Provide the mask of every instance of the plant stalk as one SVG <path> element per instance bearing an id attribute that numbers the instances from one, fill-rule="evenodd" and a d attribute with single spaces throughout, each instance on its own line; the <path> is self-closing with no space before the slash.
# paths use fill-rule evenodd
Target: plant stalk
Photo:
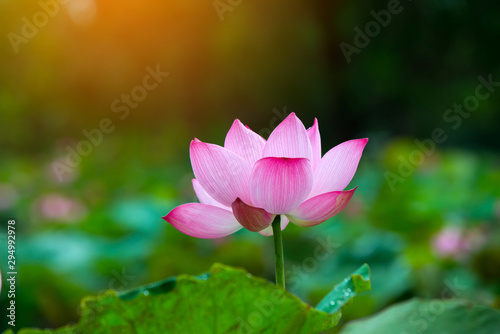
<path id="1" fill-rule="evenodd" d="M 272 223 L 273 234 L 275 254 L 275 265 L 276 285 L 281 288 L 285 289 L 285 283 L 284 262 L 283 247 L 281 226 L 281 216 L 277 214 Z"/>

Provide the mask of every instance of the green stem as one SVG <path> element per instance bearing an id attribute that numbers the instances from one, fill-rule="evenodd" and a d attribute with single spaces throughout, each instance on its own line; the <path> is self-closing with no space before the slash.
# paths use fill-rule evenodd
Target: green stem
<path id="1" fill-rule="evenodd" d="M 280 221 L 281 223 L 281 216 L 277 214 L 272 224 L 273 234 L 275 253 L 275 258 L 276 280 L 276 285 L 281 288 L 285 289 L 285 281 L 284 264 L 283 247 L 281 226 Z"/>

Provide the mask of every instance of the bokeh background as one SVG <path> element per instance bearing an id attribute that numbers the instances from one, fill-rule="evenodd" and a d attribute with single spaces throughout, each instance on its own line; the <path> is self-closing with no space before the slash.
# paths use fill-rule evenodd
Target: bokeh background
<path id="1" fill-rule="evenodd" d="M 160 219 L 177 205 L 194 200 L 188 151 L 191 138 L 221 144 L 235 117 L 265 137 L 292 110 L 310 127 L 315 117 L 319 119 L 324 151 L 351 138 L 371 137 L 351 186 L 360 186 L 347 209 L 326 223 L 306 230 L 290 225 L 284 234 L 288 278 L 295 294 L 315 304 L 337 282 L 366 261 L 372 268 L 373 288 L 345 309 L 343 322 L 365 316 L 392 304 L 415 296 L 436 298 L 461 297 L 499 308 L 500 278 L 500 158 L 499 154 L 500 94 L 496 87 L 469 115 L 454 113 L 455 121 L 445 121 L 447 110 L 474 98 L 480 77 L 500 82 L 500 67 L 498 46 L 500 3 L 492 1 L 442 0 L 400 1 L 401 10 L 347 61 L 340 46 L 342 42 L 355 46 L 356 27 L 364 30 L 375 12 L 388 9 L 388 1 L 186 1 L 138 1 L 70 0 L 63 4 L 55 1 L 1 0 L 0 5 L 0 207 L 1 271 L 6 272 L 7 259 L 6 236 L 8 218 L 17 220 L 17 329 L 24 326 L 53 328 L 78 320 L 80 298 L 112 288 L 120 291 L 182 273 L 197 274 L 207 271 L 214 261 L 245 268 L 253 274 L 274 280 L 272 240 L 244 230 L 220 240 L 199 240 L 183 235 Z M 425 142 L 440 127 L 447 138 L 424 154 L 415 141 Z M 96 133 L 103 119 L 109 119 L 111 130 L 96 136 L 98 145 L 85 146 L 85 131 Z M 314 250 L 322 244 L 329 237 L 336 249 L 325 259 L 314 259 Z M 141 89 L 148 72 L 159 69 L 162 73 L 155 88 Z M 71 168 L 57 171 L 73 149 L 85 151 Z M 0 309 L 6 309 L 5 282 L 0 297 Z"/>

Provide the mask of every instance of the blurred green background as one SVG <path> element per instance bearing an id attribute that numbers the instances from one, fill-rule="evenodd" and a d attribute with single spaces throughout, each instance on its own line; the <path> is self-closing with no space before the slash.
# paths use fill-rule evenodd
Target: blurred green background
<path id="1" fill-rule="evenodd" d="M 199 240 L 183 235 L 160 219 L 177 205 L 194 200 L 188 151 L 192 137 L 222 145 L 226 132 L 236 117 L 265 137 L 292 110 L 309 126 L 318 117 L 324 152 L 342 141 L 366 136 L 371 138 L 351 185 L 359 187 L 347 209 L 326 223 L 310 228 L 287 227 L 284 234 L 288 281 L 293 292 L 314 304 L 338 281 L 366 261 L 372 268 L 373 288 L 345 309 L 343 322 L 365 316 L 398 301 L 417 296 L 437 298 L 462 297 L 500 308 L 500 158 L 499 153 L 500 93 L 494 83 L 480 89 L 482 100 L 475 89 L 485 80 L 500 82 L 500 67 L 498 46 L 500 3 L 492 1 L 440 0 L 402 1 L 388 23 L 365 38 L 366 46 L 360 47 L 357 27 L 362 30 L 389 6 L 387 1 L 197 1 L 138 1 L 71 0 L 64 4 L 54 1 L 1 0 L 0 5 L 0 207 L 1 271 L 7 271 L 6 220 L 17 219 L 17 327 L 56 327 L 78 320 L 80 298 L 112 288 L 121 291 L 181 273 L 198 274 L 208 270 L 213 261 L 246 268 L 253 274 L 274 280 L 272 240 L 246 230 L 220 240 Z M 314 258 L 315 250 L 326 243 L 335 244 L 326 258 Z M 60 169 L 74 150 L 83 152 L 70 168 Z M 341 47 L 342 41 L 356 48 L 347 61 Z M 83 145 L 87 132 L 95 134 L 96 145 Z M 447 137 L 439 143 L 432 139 L 437 128 Z M 453 111 L 454 104 L 470 103 L 463 113 Z M 162 71 L 157 81 L 145 79 L 153 71 Z M 106 133 L 97 132 L 104 119 L 109 119 Z M 7 306 L 4 280 L 0 309 Z M 425 144 L 433 152 L 422 150 L 415 140 Z"/>

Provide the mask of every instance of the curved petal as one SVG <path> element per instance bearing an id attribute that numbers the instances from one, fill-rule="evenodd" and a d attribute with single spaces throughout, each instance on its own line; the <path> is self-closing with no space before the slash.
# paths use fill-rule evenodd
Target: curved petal
<path id="1" fill-rule="evenodd" d="M 336 146 L 326 153 L 321 160 L 317 169 L 314 175 L 314 185 L 312 190 L 308 197 L 309 198 L 325 193 L 333 191 L 339 191 L 344 189 L 350 182 L 354 175 L 361 157 L 364 147 L 368 141 L 368 137 L 363 139 L 357 139 L 344 142 Z"/>
<path id="2" fill-rule="evenodd" d="M 206 239 L 219 238 L 232 234 L 242 228 L 232 213 L 233 212 L 209 205 L 197 203 L 187 203 L 173 209 L 167 216 L 162 218 L 183 233 L 194 237 Z"/>
<path id="3" fill-rule="evenodd" d="M 321 159 L 321 141 L 318 123 L 317 119 L 315 117 L 314 121 L 313 126 L 307 130 L 307 134 L 312 148 L 312 158 L 311 163 L 313 170 L 313 172 L 316 171 L 318 165 Z"/>
<path id="4" fill-rule="evenodd" d="M 267 141 L 263 151 L 262 157 L 274 157 L 297 158 L 306 158 L 310 160 L 312 159 L 312 148 L 305 127 L 295 114 L 296 113 L 291 113 L 288 117 L 283 120 L 273 131 L 270 135 Z"/>
<path id="5" fill-rule="evenodd" d="M 309 159 L 299 158 L 276 158 L 270 157 L 261 159 L 254 165 L 250 181 L 250 193 L 253 205 L 264 209 L 268 212 L 275 214 L 284 214 L 296 208 L 308 195 L 312 187 L 313 178 L 311 165 Z"/>
<path id="6" fill-rule="evenodd" d="M 289 222 L 289 220 L 285 215 L 281 215 L 280 220 L 281 231 L 285 229 Z M 269 226 L 263 230 L 259 231 L 258 233 L 265 236 L 272 236 L 273 234 L 272 226 Z"/>
<path id="7" fill-rule="evenodd" d="M 231 211 L 231 208 L 220 203 L 214 199 L 205 191 L 197 179 L 192 179 L 192 182 L 193 188 L 197 197 L 200 202 L 200 203 L 215 206 Z"/>
<path id="8" fill-rule="evenodd" d="M 296 225 L 304 227 L 308 227 L 317 225 L 323 222 L 337 214 L 345 208 L 355 192 L 356 188 L 348 191 L 335 191 L 316 196 L 304 202 L 297 208 L 288 214 L 287 217 Z"/>
<path id="9" fill-rule="evenodd" d="M 249 162 L 251 166 L 262 157 L 262 152 L 266 142 L 262 137 L 245 126 L 236 118 L 227 134 L 225 140 L 224 147 L 237 154 Z"/>
<path id="10" fill-rule="evenodd" d="M 200 141 L 192 140 L 190 147 L 190 155 L 192 167 L 196 178 L 205 191 L 215 200 L 229 207 L 234 200 L 239 197 L 249 204 L 250 198 L 248 188 L 248 181 L 251 174 L 251 168 L 248 162 L 235 153 L 217 145 L 205 143 Z"/>
<path id="11" fill-rule="evenodd" d="M 262 230 L 268 227 L 273 221 L 275 215 L 269 213 L 263 209 L 250 206 L 244 203 L 241 199 L 237 198 L 232 204 L 233 213 L 237 220 L 242 226 L 248 230 L 253 232 L 257 232 Z"/>

